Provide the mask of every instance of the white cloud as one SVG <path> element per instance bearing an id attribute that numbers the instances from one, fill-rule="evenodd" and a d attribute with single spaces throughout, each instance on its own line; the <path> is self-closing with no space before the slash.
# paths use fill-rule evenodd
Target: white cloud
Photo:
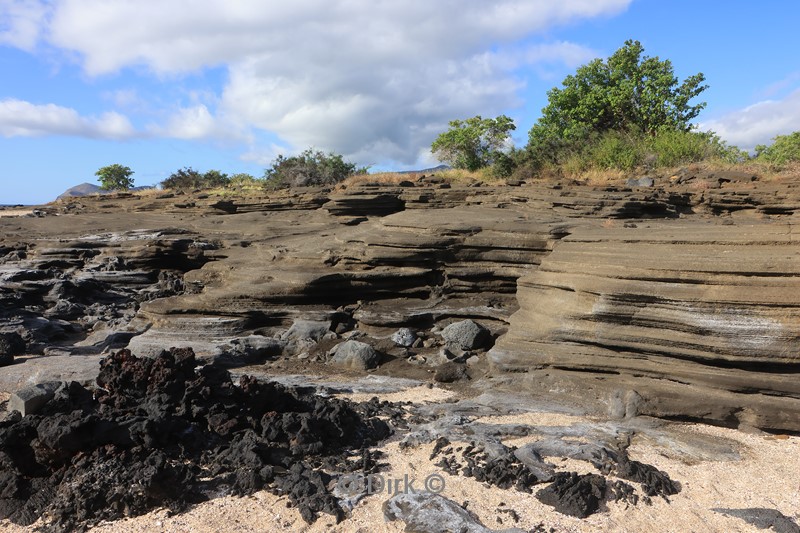
<path id="1" fill-rule="evenodd" d="M 76 110 L 51 104 L 39 105 L 16 99 L 0 100 L 0 135 L 7 137 L 23 136 L 28 137 L 52 135 L 63 135 L 96 138 L 126 139 L 137 135 L 128 118 L 116 112 L 108 112 L 96 117 L 83 117 Z"/>
<path id="2" fill-rule="evenodd" d="M 421 60 L 451 58 L 474 54 L 490 44 L 514 42 L 546 28 L 578 19 L 618 13 L 627 7 L 631 0 L 563 0 L 559 2 L 533 2 L 529 0 L 499 0 L 488 4 L 483 0 L 408 0 L 401 2 L 302 0 L 266 3 L 261 0 L 204 0 L 60 0 L 54 8 L 51 29 L 52 44 L 82 53 L 86 72 L 100 75 L 131 65 L 144 65 L 160 73 L 187 72 L 207 66 L 231 63 L 255 55 L 272 55 L 276 63 L 313 59 L 312 66 L 328 59 L 338 66 L 361 62 L 412 66 Z"/>
<path id="3" fill-rule="evenodd" d="M 758 144 L 770 144 L 771 139 L 778 135 L 787 134 L 800 129 L 800 89 L 797 89 L 781 100 L 767 100 L 727 114 L 721 117 L 701 123 L 699 126 L 701 130 L 713 130 L 724 140 L 741 148 L 751 150 Z"/>
<path id="4" fill-rule="evenodd" d="M 230 119 L 222 115 L 215 117 L 205 104 L 198 104 L 193 106 L 180 108 L 169 117 L 164 125 L 150 125 L 149 132 L 153 135 L 187 140 L 214 139 L 226 141 L 242 141 L 249 142 L 252 136 L 246 133 L 246 127 L 234 119 Z"/>
<path id="5" fill-rule="evenodd" d="M 39 39 L 47 9 L 44 3 L 36 0 L 0 0 L 0 45 L 10 45 L 28 51 L 33 50 Z"/>
<path id="6" fill-rule="evenodd" d="M 573 67 L 596 55 L 575 43 L 523 44 L 553 26 L 587 18 L 618 14 L 633 0 L 562 0 L 555 2 L 524 0 L 408 0 L 401 2 L 298 0 L 291 2 L 267 2 L 256 0 L 52 0 L 45 34 L 49 45 L 64 50 L 69 58 L 77 58 L 88 76 L 107 75 L 132 66 L 138 73 L 151 71 L 163 81 L 180 81 L 182 76 L 213 67 L 225 67 L 228 77 L 213 102 L 192 102 L 150 132 L 190 139 L 230 136 L 234 140 L 250 127 L 271 132 L 296 148 L 315 147 L 339 152 L 364 163 L 389 160 L 412 164 L 450 120 L 476 115 L 493 116 L 520 104 L 517 96 L 525 84 L 518 71 L 529 66 L 563 63 Z"/>
<path id="7" fill-rule="evenodd" d="M 200 139 L 212 136 L 215 129 L 215 120 L 205 105 L 200 105 L 189 108 L 182 108 L 169 119 L 166 126 L 160 129 L 161 133 L 168 137 L 183 139 Z"/>

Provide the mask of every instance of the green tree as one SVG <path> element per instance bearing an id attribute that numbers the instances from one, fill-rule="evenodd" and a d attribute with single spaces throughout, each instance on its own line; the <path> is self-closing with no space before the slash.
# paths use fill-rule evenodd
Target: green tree
<path id="1" fill-rule="evenodd" d="M 298 155 L 289 157 L 279 155 L 265 171 L 264 176 L 266 188 L 279 188 L 303 186 L 321 186 L 335 184 L 354 174 L 363 174 L 367 172 L 367 167 L 359 168 L 353 163 L 344 161 L 343 156 L 331 152 L 327 153 L 309 148 Z"/>
<path id="2" fill-rule="evenodd" d="M 542 111 L 542 116 L 530 131 L 528 149 L 545 158 L 562 155 L 594 135 L 612 131 L 655 136 L 659 131 L 691 131 L 691 122 L 705 106 L 705 102 L 690 106 L 690 101 L 709 87 L 703 84 L 705 78 L 702 73 L 694 74 L 680 84 L 670 61 L 643 55 L 644 49 L 639 41 L 629 40 L 606 61 L 596 59 L 577 69 L 576 74 L 565 77 L 561 88 L 553 88 L 548 93 L 548 104 Z"/>
<path id="3" fill-rule="evenodd" d="M 512 119 L 502 114 L 494 119 L 483 119 L 480 115 L 464 120 L 454 120 L 449 123 L 450 129 L 438 136 L 431 146 L 431 150 L 438 160 L 445 162 L 453 167 L 474 171 L 498 163 L 505 167 L 510 160 L 503 150 L 509 138 L 511 131 L 516 129 Z"/>
<path id="4" fill-rule="evenodd" d="M 101 188 L 105 190 L 126 190 L 133 187 L 133 180 L 131 177 L 134 172 L 129 167 L 118 164 L 113 164 L 107 166 L 101 167 L 95 174 L 101 184 Z"/>

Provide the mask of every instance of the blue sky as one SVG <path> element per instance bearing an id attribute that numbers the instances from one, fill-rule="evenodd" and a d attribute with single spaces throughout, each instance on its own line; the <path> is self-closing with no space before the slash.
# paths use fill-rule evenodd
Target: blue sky
<path id="1" fill-rule="evenodd" d="M 72 185 L 96 181 L 95 170 L 113 162 L 132 167 L 136 185 L 155 184 L 180 167 L 260 174 L 277 154 L 291 155 L 311 146 L 340 153 L 356 163 L 382 170 L 418 168 L 435 164 L 427 148 L 451 119 L 506 114 L 516 120 L 515 144 L 522 146 L 546 101 L 546 91 L 593 57 L 607 57 L 628 39 L 641 40 L 647 55 L 671 59 L 679 79 L 703 71 L 710 87 L 700 98 L 709 104 L 697 120 L 700 129 L 712 129 L 728 141 L 745 148 L 800 129 L 800 31 L 800 3 L 774 0 L 724 2 L 672 0 L 463 0 L 347 1 L 296 0 L 290 3 L 253 0 L 0 0 L 0 204 L 48 202 Z"/>

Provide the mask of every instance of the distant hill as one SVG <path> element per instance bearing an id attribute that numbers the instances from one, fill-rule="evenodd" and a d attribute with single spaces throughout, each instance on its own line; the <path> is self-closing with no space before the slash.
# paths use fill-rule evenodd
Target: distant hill
<path id="1" fill-rule="evenodd" d="M 95 194 L 107 194 L 114 191 L 109 191 L 103 190 L 100 186 L 89 183 L 83 183 L 67 190 L 57 197 L 59 199 L 85 196 Z M 129 191 L 134 191 L 145 190 L 154 188 L 154 186 L 140 186 L 129 189 Z"/>
<path id="2" fill-rule="evenodd" d="M 447 165 L 443 164 L 435 167 L 419 170 L 414 170 L 402 171 L 396 172 L 399 174 L 426 173 L 432 173 L 440 171 L 449 170 L 451 167 Z"/>

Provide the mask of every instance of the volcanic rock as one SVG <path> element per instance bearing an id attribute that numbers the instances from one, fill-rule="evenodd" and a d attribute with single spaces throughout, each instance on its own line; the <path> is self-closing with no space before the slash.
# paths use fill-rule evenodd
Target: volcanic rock
<path id="1" fill-rule="evenodd" d="M 424 492 L 414 493 L 404 493 L 400 492 L 383 503 L 383 512 L 387 521 L 402 520 L 406 525 L 404 531 L 418 533 L 447 533 L 451 532 L 472 533 L 491 533 L 499 531 L 486 528 L 472 513 L 450 500 L 438 494 Z M 518 529 L 501 530 L 508 533 L 523 533 Z"/>
<path id="2" fill-rule="evenodd" d="M 352 340 L 348 340 L 336 346 L 332 351 L 333 356 L 330 362 L 337 365 L 356 370 L 366 370 L 377 367 L 379 361 L 379 356 L 375 349 L 368 344 L 358 341 Z"/>
<path id="3" fill-rule="evenodd" d="M 390 337 L 393 342 L 398 346 L 407 347 L 411 347 L 415 342 L 418 338 L 415 332 L 409 328 L 400 328 L 394 333 Z"/>
<path id="4" fill-rule="evenodd" d="M 434 376 L 434 380 L 441 383 L 451 383 L 470 379 L 465 364 L 453 362 L 447 362 L 437 366 Z"/>
<path id="5" fill-rule="evenodd" d="M 369 413 L 391 414 L 396 409 L 387 403 L 353 404 L 347 401 L 304 394 L 292 389 L 243 376 L 236 387 L 227 372 L 212 364 L 199 367 L 190 349 L 175 349 L 153 358 L 137 358 L 125 349 L 103 359 L 94 393 L 75 382 L 59 387 L 36 414 L 12 414 L 0 423 L 0 517 L 25 526 L 44 516 L 44 531 L 80 530 L 102 521 L 141 514 L 159 506 L 177 510 L 218 493 L 249 494 L 263 488 L 285 494 L 309 523 L 322 511 L 341 519 L 344 513 L 327 488 L 330 477 L 362 468 L 375 469 L 374 457 L 353 463 L 347 457 L 390 436 L 390 427 Z"/>
<path id="6" fill-rule="evenodd" d="M 463 350 L 472 350 L 485 347 L 490 337 L 489 331 L 479 324 L 471 320 L 466 320 L 450 324 L 442 330 L 441 334 L 446 343 L 454 346 Z"/>
<path id="7" fill-rule="evenodd" d="M 605 498 L 606 492 L 606 479 L 602 476 L 595 474 L 586 474 L 580 475 L 574 472 L 560 472 L 555 474 L 553 483 L 536 493 L 536 497 L 543 503 L 551 506 L 561 513 L 580 518 L 584 518 L 596 512 Z"/>
<path id="8" fill-rule="evenodd" d="M 49 401 L 54 397 L 56 392 L 59 388 L 64 386 L 67 382 L 52 381 L 29 386 L 17 391 L 11 395 L 8 406 L 10 411 L 19 411 L 22 416 L 34 414 L 40 410 Z"/>
<path id="9" fill-rule="evenodd" d="M 22 337 L 16 332 L 11 332 L 9 333 L 0 333 L 0 366 L 6 366 L 12 364 L 15 355 L 20 355 L 25 352 L 26 344 Z"/>

